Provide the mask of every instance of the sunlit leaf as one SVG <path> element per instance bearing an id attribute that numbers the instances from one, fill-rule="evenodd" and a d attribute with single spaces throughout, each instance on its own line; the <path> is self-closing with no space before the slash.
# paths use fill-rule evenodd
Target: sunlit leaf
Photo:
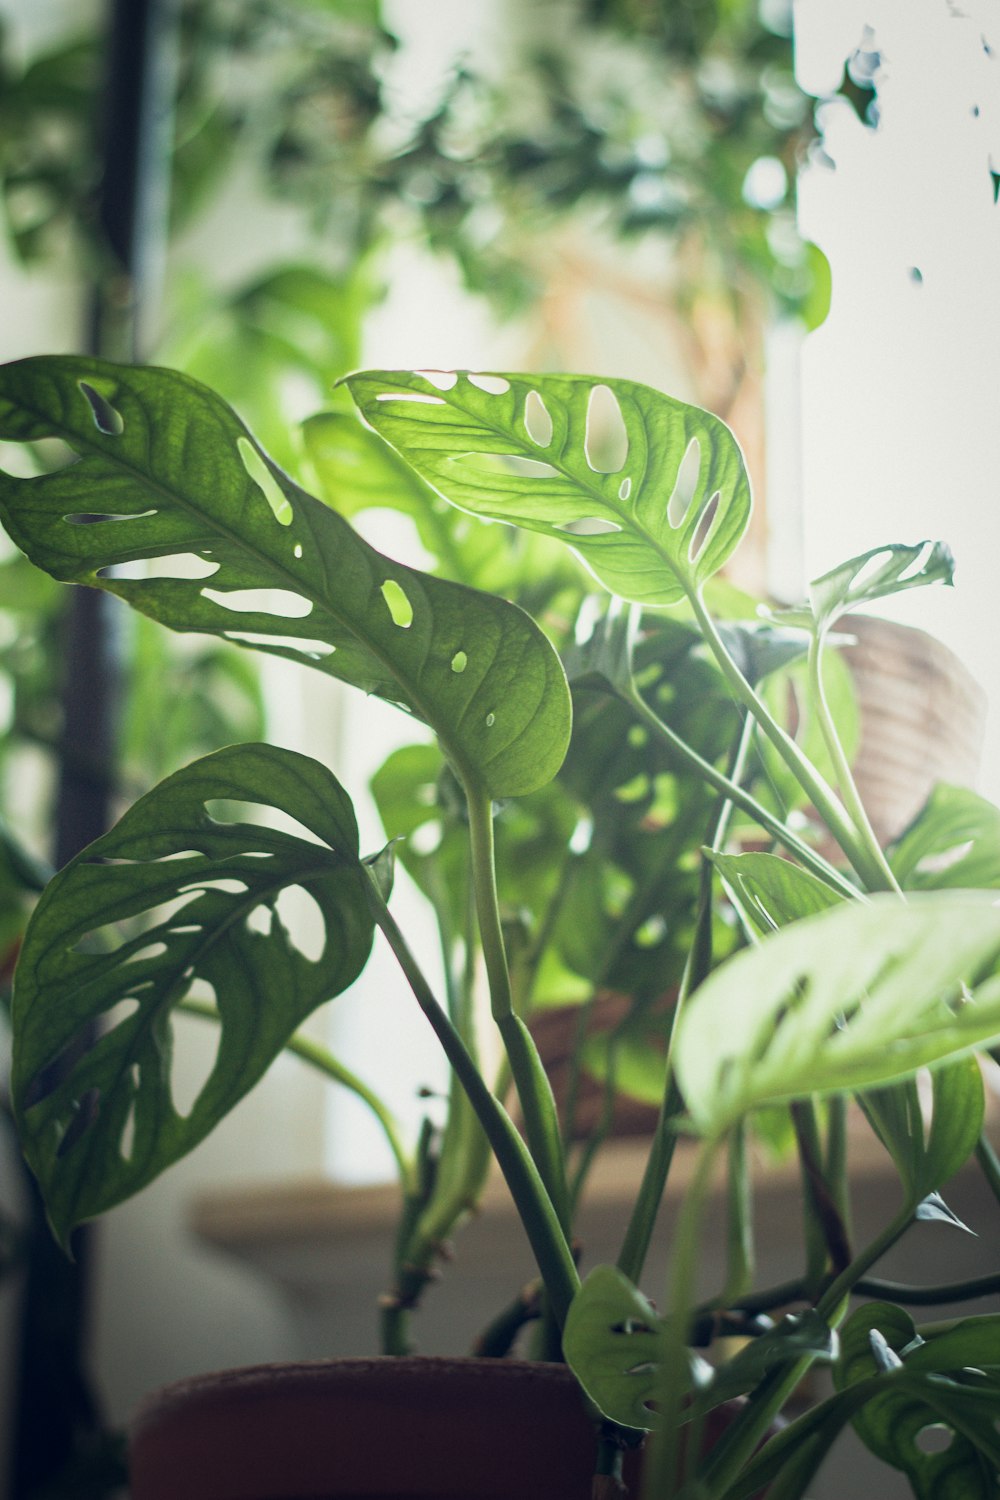
<path id="1" fill-rule="evenodd" d="M 970 993 L 964 985 L 1000 958 L 1000 913 L 981 897 L 944 894 L 916 896 L 906 905 L 890 895 L 843 906 L 794 923 L 723 964 L 695 993 L 682 1015 L 675 1042 L 679 1082 L 696 1125 L 706 1133 L 722 1132 L 753 1107 L 809 1094 L 879 1087 L 965 1052 L 1000 1035 L 1000 978 L 989 978 Z"/>
<path id="2" fill-rule="evenodd" d="M 762 852 L 731 856 L 710 850 L 709 856 L 743 911 L 762 936 L 792 922 L 842 904 L 843 899 L 825 883 L 787 860 Z"/>
<path id="3" fill-rule="evenodd" d="M 950 550 L 943 542 L 923 541 L 913 545 L 886 544 L 849 559 L 810 583 L 808 610 L 778 610 L 775 615 L 777 622 L 800 623 L 824 632 L 833 626 L 841 615 L 902 591 L 939 582 L 950 585 L 953 581 L 954 560 Z"/>
<path id="4" fill-rule="evenodd" d="M 938 783 L 924 806 L 890 851 L 890 862 L 899 884 L 912 889 L 941 889 L 945 888 L 994 889 L 1000 887 L 1000 808 L 966 788 Z"/>
<path id="5" fill-rule="evenodd" d="M 406 708 L 433 725 L 454 764 L 496 796 L 521 794 L 551 779 L 564 754 L 569 728 L 569 698 L 559 660 L 531 618 L 510 603 L 393 563 L 362 541 L 343 518 L 301 490 L 263 454 L 230 408 L 210 391 L 181 374 L 68 357 L 25 360 L 0 370 L 0 436 L 21 440 L 60 435 L 80 456 L 79 463 L 29 481 L 0 473 L 0 515 L 17 544 L 56 578 L 105 588 L 171 628 L 212 633 L 313 666 Z M 156 559 L 150 578 L 131 565 Z"/>
<path id="6" fill-rule="evenodd" d="M 347 383 L 365 419 L 440 493 L 464 510 L 538 531 L 570 544 L 606 588 L 630 601 L 659 606 L 676 603 L 703 585 L 727 561 L 747 527 L 751 506 L 750 486 L 737 442 L 725 424 L 710 414 L 631 381 L 570 376 L 443 376 L 373 371 L 351 376 Z"/>
<path id="7" fill-rule="evenodd" d="M 351 802 L 330 772 L 307 757 L 263 744 L 224 749 L 180 771 L 137 802 L 112 831 L 85 850 L 53 879 L 32 916 L 15 981 L 13 1095 L 24 1149 L 42 1187 L 54 1229 L 64 1242 L 72 1226 L 132 1194 L 198 1143 L 260 1078 L 296 1028 L 315 1008 L 353 982 L 367 959 L 373 931 Z M 187 996 L 214 1001 L 220 1017 L 218 1055 L 194 1102 L 181 1108 L 172 1061 L 172 1016 Z M 290 816 L 303 831 L 293 834 L 246 820 L 240 809 L 247 803 Z M 313 936 L 304 938 L 287 905 L 290 895 L 313 916 Z"/>

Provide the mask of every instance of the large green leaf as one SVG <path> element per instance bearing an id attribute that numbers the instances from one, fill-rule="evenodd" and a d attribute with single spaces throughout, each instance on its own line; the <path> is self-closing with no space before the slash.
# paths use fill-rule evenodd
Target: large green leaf
<path id="1" fill-rule="evenodd" d="M 364 417 L 441 494 L 462 508 L 484 517 L 511 522 L 569 543 L 606 588 L 630 601 L 659 606 L 674 604 L 700 587 L 725 564 L 746 529 L 751 509 L 750 487 L 738 444 L 726 425 L 710 414 L 631 381 L 574 376 L 448 375 L 371 371 L 349 377 L 347 383 Z"/>
<path id="2" fill-rule="evenodd" d="M 53 879 L 32 916 L 22 950 L 14 992 L 13 1098 L 26 1154 L 41 1184 L 54 1228 L 63 1242 L 74 1225 L 131 1195 L 198 1143 L 259 1079 L 305 1016 L 354 981 L 367 959 L 373 931 L 351 802 L 330 772 L 307 757 L 265 745 L 248 745 L 219 751 L 178 772 L 137 802 L 113 830 L 90 846 Z M 192 1105 L 180 1108 L 173 1093 L 172 1015 L 187 996 L 215 1001 L 220 1020 L 217 1058 Z M 303 952 L 286 923 L 285 891 L 308 892 L 322 918 L 318 951 Z M 233 803 L 276 809 L 303 826 L 303 835 L 289 833 L 231 816 Z"/>
<path id="3" fill-rule="evenodd" d="M 720 966 L 697 991 L 682 1014 L 675 1041 L 679 1082 L 696 1125 L 708 1134 L 720 1133 L 754 1107 L 809 1094 L 879 1087 L 1000 1036 L 1000 976 L 987 977 L 972 993 L 966 986 L 1000 959 L 1000 912 L 979 895 L 919 894 L 905 904 L 891 895 L 846 905 L 794 923 Z"/>
<path id="4" fill-rule="evenodd" d="M 906 1311 L 886 1303 L 871 1303 L 857 1309 L 842 1329 L 842 1357 L 836 1372 L 837 1385 L 845 1392 L 881 1369 L 887 1373 L 884 1392 L 873 1394 L 853 1415 L 854 1426 L 869 1448 L 882 1460 L 907 1474 L 917 1500 L 994 1500 L 1000 1486 L 1000 1317 L 990 1316 L 961 1320 L 939 1338 L 921 1339 Z"/>
<path id="5" fill-rule="evenodd" d="M 302 491 L 268 460 L 231 409 L 208 389 L 176 372 L 115 366 L 76 357 L 26 360 L 0 369 L 0 437 L 23 440 L 60 436 L 81 460 L 54 473 L 23 481 L 0 473 L 0 516 L 18 545 L 56 578 L 106 588 L 173 629 L 208 632 L 306 663 L 401 705 L 432 725 L 462 776 L 474 776 L 493 796 L 518 795 L 548 781 L 562 760 L 569 732 L 569 695 L 556 654 L 528 615 L 505 601 L 394 563 L 366 544 L 340 516 Z M 157 559 L 151 578 L 129 566 Z"/>
<path id="6" fill-rule="evenodd" d="M 905 887 L 916 889 L 940 889 L 944 888 L 993 889 L 1000 887 L 1000 808 L 970 790 L 939 782 L 921 810 L 890 851 L 890 859 L 896 879 Z"/>

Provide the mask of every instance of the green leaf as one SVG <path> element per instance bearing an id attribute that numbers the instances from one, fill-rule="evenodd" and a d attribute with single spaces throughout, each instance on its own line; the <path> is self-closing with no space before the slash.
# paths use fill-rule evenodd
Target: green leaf
<path id="1" fill-rule="evenodd" d="M 823 882 L 787 860 L 765 853 L 730 855 L 706 851 L 739 905 L 760 934 L 764 936 L 792 922 L 842 904 L 842 898 Z"/>
<path id="2" fill-rule="evenodd" d="M 932 1109 L 928 1125 L 915 1080 L 908 1079 L 887 1089 L 865 1092 L 859 1100 L 874 1130 L 892 1156 L 912 1206 L 917 1206 L 966 1164 L 982 1131 L 986 1099 L 981 1072 L 974 1056 L 968 1056 L 934 1069 L 930 1076 Z"/>
<path id="3" fill-rule="evenodd" d="M 849 559 L 810 583 L 810 611 L 776 611 L 775 620 L 809 624 L 822 633 L 828 630 L 846 610 L 856 609 L 905 590 L 938 582 L 953 584 L 954 560 L 948 545 L 940 542 L 923 541 L 914 545 L 886 544 Z"/>
<path id="4" fill-rule="evenodd" d="M 747 527 L 751 508 L 750 486 L 737 442 L 724 423 L 710 414 L 631 381 L 575 376 L 439 375 L 371 371 L 349 377 L 347 383 L 365 419 L 444 497 L 474 514 L 519 525 L 568 543 L 609 591 L 634 602 L 658 606 L 673 605 L 702 587 L 728 560 Z"/>
<path id="5" fill-rule="evenodd" d="M 650 1408 L 657 1392 L 662 1320 L 642 1293 L 616 1267 L 601 1264 L 588 1275 L 573 1300 L 563 1332 L 563 1354 L 586 1392 L 606 1417 L 624 1426 L 649 1430 L 655 1425 L 655 1412 Z"/>
<path id="6" fill-rule="evenodd" d="M 876 1346 L 882 1342 L 897 1357 L 885 1380 L 885 1389 L 870 1396 L 853 1415 L 853 1424 L 865 1443 L 881 1460 L 906 1473 L 919 1500 L 995 1500 L 1000 1474 L 1000 1441 L 996 1425 L 1000 1415 L 1000 1316 L 962 1320 L 941 1337 L 922 1341 L 906 1311 L 887 1303 L 871 1303 L 857 1309 L 842 1329 L 843 1355 L 834 1375 L 839 1389 L 845 1392 L 881 1368 Z M 932 1435 L 937 1437 L 939 1452 L 931 1448 Z"/>
<path id="7" fill-rule="evenodd" d="M 734 1357 L 716 1369 L 709 1385 L 698 1394 L 696 1405 L 705 1410 L 752 1391 L 770 1372 L 782 1365 L 805 1358 L 829 1364 L 839 1356 L 838 1335 L 813 1309 L 807 1309 L 801 1313 L 785 1315 L 773 1328 L 744 1344 Z"/>
<path id="8" fill-rule="evenodd" d="M 56 1234 L 64 1244 L 73 1226 L 131 1195 L 197 1144 L 261 1077 L 295 1030 L 314 1009 L 353 982 L 367 961 L 373 929 L 351 802 L 330 772 L 307 757 L 262 744 L 222 749 L 177 773 L 137 802 L 113 830 L 85 850 L 51 881 L 28 926 L 15 983 L 12 1095 L 26 1155 L 40 1182 Z M 173 1094 L 172 1013 L 190 994 L 214 1001 L 220 1017 L 218 1057 L 192 1105 L 181 1108 Z M 312 898 L 319 945 L 307 955 L 286 925 L 285 891 L 304 905 Z M 232 803 L 279 811 L 304 826 L 302 836 L 232 817 Z"/>
<path id="9" fill-rule="evenodd" d="M 938 783 L 924 806 L 890 851 L 890 861 L 896 878 L 906 889 L 964 888 L 969 889 L 997 889 L 1000 885 L 1000 808 L 966 788 Z"/>
<path id="10" fill-rule="evenodd" d="M 963 986 L 1000 957 L 1000 911 L 970 892 L 964 896 L 923 894 L 904 904 L 891 895 L 842 906 L 796 922 L 720 966 L 693 995 L 680 1020 L 675 1042 L 679 1084 L 697 1127 L 708 1134 L 721 1133 L 754 1107 L 810 1094 L 876 1088 L 966 1052 L 1000 1035 L 1000 979 L 993 976 L 971 993 Z"/>
<path id="11" fill-rule="evenodd" d="M 303 662 L 404 707 L 431 725 L 462 776 L 475 778 L 493 797 L 521 794 L 549 781 L 562 760 L 569 733 L 569 695 L 557 656 L 532 619 L 510 603 L 393 563 L 362 541 L 342 518 L 297 487 L 255 444 L 232 410 L 209 390 L 173 371 L 120 367 L 88 359 L 61 357 L 23 361 L 0 370 L 0 436 L 25 441 L 49 435 L 61 436 L 80 456 L 79 463 L 29 481 L 0 474 L 0 515 L 17 544 L 56 578 L 106 588 L 173 629 L 206 632 Z M 133 564 L 152 559 L 160 576 L 127 576 Z"/>

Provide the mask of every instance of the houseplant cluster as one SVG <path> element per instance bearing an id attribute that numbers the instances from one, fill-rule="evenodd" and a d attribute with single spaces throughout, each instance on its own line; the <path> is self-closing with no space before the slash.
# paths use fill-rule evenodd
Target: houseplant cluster
<path id="1" fill-rule="evenodd" d="M 393 756 L 374 779 L 390 843 L 362 852 L 349 793 L 320 760 L 262 743 L 229 746 L 169 776 L 49 883 L 24 938 L 15 987 L 13 1097 L 22 1140 L 58 1238 L 141 1189 L 202 1139 L 255 1084 L 308 1016 L 359 977 L 378 929 L 452 1066 L 447 1122 L 407 1144 L 372 1091 L 332 1065 L 377 1111 L 399 1162 L 404 1204 L 381 1325 L 384 1353 L 406 1356 L 444 1241 L 474 1204 L 492 1156 L 503 1172 L 538 1264 L 538 1293 L 484 1313 L 487 1353 L 502 1358 L 527 1323 L 534 1356 L 569 1362 L 592 1420 L 595 1495 L 621 1489 L 624 1459 L 649 1433 L 641 1483 L 646 1497 L 801 1496 L 847 1423 L 921 1495 L 995 1495 L 1000 1455 L 1000 1322 L 991 1314 L 921 1325 L 906 1310 L 934 1289 L 879 1287 L 878 1260 L 920 1220 L 956 1232 L 941 1188 L 973 1157 L 999 1197 L 1000 1168 L 983 1130 L 989 1048 L 1000 1036 L 1000 813 L 972 793 L 943 785 L 889 849 L 879 847 L 851 774 L 851 697 L 830 642 L 850 612 L 900 590 L 951 582 L 952 558 L 943 543 L 881 545 L 815 580 L 804 605 L 763 616 L 719 579 L 748 525 L 752 492 L 737 442 L 718 418 L 632 382 L 583 377 L 364 372 L 344 382 L 363 421 L 339 408 L 305 425 L 313 496 L 276 465 L 222 399 L 187 376 L 64 356 L 23 361 L 0 371 L 0 438 L 32 444 L 58 436 L 77 460 L 27 479 L 0 475 L 0 515 L 13 541 L 54 578 L 104 588 L 171 629 L 200 632 L 292 659 L 400 706 L 434 736 Z M 647 1164 L 615 1266 L 577 1267 L 572 1224 L 591 1160 L 613 1120 L 615 1095 L 641 1075 L 661 1096 Z M 773 1289 L 754 1284 L 748 1143 L 779 1119 L 800 1157 L 808 1212 L 800 1278 Z M 900 1193 L 870 1244 L 852 1238 L 846 1151 L 848 1107 L 856 1107 L 895 1165 Z M 217 1060 L 193 1107 L 181 1114 L 171 1097 L 171 1024 L 178 1009 L 206 1015 L 220 1028 Z M 424 889 L 441 933 L 446 978 L 438 995 L 391 910 L 397 858 Z M 410 515 L 436 565 L 423 571 L 382 556 L 350 522 L 372 503 Z M 707 1301 L 695 1287 L 706 1201 L 720 1160 L 729 1180 L 728 1275 Z M 646 1254 L 677 1150 L 696 1158 L 673 1232 L 669 1287 L 641 1290 Z M 554 1003 L 578 1005 L 581 1020 L 567 1086 L 558 1106 L 535 1041 L 532 1019 Z M 313 897 L 325 930 L 319 958 L 300 949 L 279 904 L 295 888 Z M 774 1430 L 807 1374 L 822 1365 L 834 1393 Z M 597 1081 L 605 1104 L 581 1141 L 575 1127 L 584 1078 Z M 483 1062 L 486 1023 L 502 1044 L 500 1071 Z M 593 1033 L 588 1018 L 611 997 L 611 1028 Z M 950 1286 L 950 1301 L 995 1289 Z"/>

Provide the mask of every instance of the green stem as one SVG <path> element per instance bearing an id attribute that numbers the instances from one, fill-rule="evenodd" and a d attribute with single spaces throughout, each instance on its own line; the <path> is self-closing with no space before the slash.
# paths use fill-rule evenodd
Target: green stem
<path id="1" fill-rule="evenodd" d="M 976 1158 L 991 1190 L 995 1198 L 1000 1202 L 1000 1161 L 992 1145 L 985 1135 L 981 1135 L 975 1149 Z"/>
<path id="2" fill-rule="evenodd" d="M 854 1257 L 849 1265 L 830 1283 L 816 1303 L 816 1312 L 829 1322 L 839 1307 L 868 1269 L 880 1259 L 898 1240 L 914 1221 L 915 1209 L 908 1205 L 899 1213 L 873 1241 Z"/>
<path id="3" fill-rule="evenodd" d="M 506 953 L 503 941 L 495 877 L 491 799 L 479 788 L 467 786 L 472 873 L 481 943 L 489 987 L 492 1014 L 504 1044 L 522 1112 L 528 1146 L 566 1235 L 569 1231 L 569 1198 L 557 1110 L 551 1086 L 528 1028 L 514 1010 Z"/>
<path id="4" fill-rule="evenodd" d="M 368 895 L 374 918 L 390 945 L 416 999 L 432 1027 L 483 1128 L 505 1178 L 533 1252 L 557 1321 L 562 1325 L 580 1281 L 567 1238 L 539 1171 L 512 1121 L 483 1080 L 461 1036 L 431 990 L 373 878 L 369 879 Z"/>
<path id="5" fill-rule="evenodd" d="M 690 1186 L 684 1198 L 678 1218 L 671 1271 L 670 1312 L 664 1328 L 656 1404 L 661 1423 L 651 1442 L 643 1476 L 643 1500 L 660 1500 L 676 1492 L 681 1454 L 681 1413 L 689 1382 L 687 1338 L 693 1307 L 699 1255 L 702 1243 L 700 1231 L 720 1140 L 710 1139 L 702 1143 Z"/>
<path id="6" fill-rule="evenodd" d="M 859 893 L 853 884 L 833 866 L 789 829 L 779 818 L 760 803 L 748 792 L 703 758 L 661 720 L 643 699 L 637 688 L 632 687 L 625 695 L 625 699 L 647 725 L 712 786 L 748 814 L 790 853 L 794 854 L 808 870 L 840 894 L 856 899 Z"/>
<path id="7" fill-rule="evenodd" d="M 900 888 L 880 846 L 859 793 L 827 700 L 822 670 L 823 638 L 818 631 L 811 639 L 808 658 L 808 668 L 811 696 L 823 737 L 832 761 L 839 790 L 847 811 L 881 874 L 882 884 L 879 888 L 900 893 Z"/>
<path id="8" fill-rule="evenodd" d="M 868 890 L 893 889 L 886 882 L 881 861 L 876 859 L 855 827 L 836 794 L 804 754 L 794 740 L 774 719 L 730 655 L 698 590 L 692 590 L 689 597 L 701 631 L 736 699 L 747 708 L 790 770 Z"/>
<path id="9" fill-rule="evenodd" d="M 347 1088 L 366 1104 L 380 1125 L 395 1160 L 401 1185 L 407 1193 L 414 1188 L 414 1165 L 402 1141 L 397 1122 L 378 1096 L 356 1075 L 337 1060 L 326 1047 L 300 1033 L 295 1033 L 285 1044 L 284 1050 L 298 1057 L 333 1081 Z M 178 1009 L 188 1014 L 220 1023 L 219 1012 L 214 1005 L 188 997 L 179 1002 Z"/>

